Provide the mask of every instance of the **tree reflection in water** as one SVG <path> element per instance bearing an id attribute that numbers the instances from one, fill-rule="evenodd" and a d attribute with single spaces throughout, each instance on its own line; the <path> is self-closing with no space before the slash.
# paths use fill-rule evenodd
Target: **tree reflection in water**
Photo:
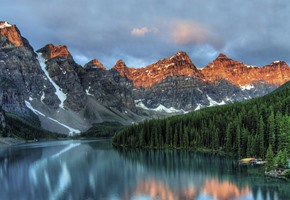
<path id="1" fill-rule="evenodd" d="M 132 163 L 136 165 L 140 165 L 146 168 L 146 172 L 151 178 L 143 180 L 137 183 L 135 191 L 132 195 L 150 197 L 149 199 L 212 199 L 218 200 L 237 199 L 252 199 L 256 200 L 267 199 L 271 200 L 278 199 L 290 199 L 290 195 L 289 191 L 290 185 L 286 182 L 279 180 L 275 180 L 263 176 L 264 169 L 260 167 L 243 167 L 239 166 L 236 160 L 232 158 L 218 155 L 214 155 L 203 153 L 197 153 L 185 151 L 169 150 L 134 150 L 118 149 L 119 154 Z"/>

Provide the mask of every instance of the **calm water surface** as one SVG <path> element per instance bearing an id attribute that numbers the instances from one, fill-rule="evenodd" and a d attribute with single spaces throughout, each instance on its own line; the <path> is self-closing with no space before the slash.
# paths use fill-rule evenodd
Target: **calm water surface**
<path id="1" fill-rule="evenodd" d="M 110 200 L 146 200 L 150 199 L 167 200 L 173 200 L 177 199 L 184 200 L 196 199 L 201 200 L 252 200 L 273 199 L 290 200 L 290 184 L 284 181 L 261 176 L 263 169 L 259 167 L 239 167 L 235 159 L 224 157 L 190 152 L 174 151 L 118 150 L 112 148 L 109 140 L 77 140 L 72 141 L 61 141 L 41 142 L 26 144 L 0 149 L 0 199 L 14 200 L 29 199 L 68 199 L 85 200 L 89 199 Z"/>

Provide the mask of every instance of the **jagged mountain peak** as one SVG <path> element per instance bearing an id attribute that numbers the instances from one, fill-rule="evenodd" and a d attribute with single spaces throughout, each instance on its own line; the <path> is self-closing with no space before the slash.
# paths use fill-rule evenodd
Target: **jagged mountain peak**
<path id="1" fill-rule="evenodd" d="M 94 59 L 92 60 L 85 65 L 84 68 L 87 69 L 97 68 L 98 69 L 106 70 L 106 69 L 101 62 L 96 59 Z"/>
<path id="2" fill-rule="evenodd" d="M 279 65 L 284 66 L 288 64 L 284 61 L 278 60 L 275 61 L 273 61 L 270 65 L 274 66 L 278 66 Z"/>
<path id="3" fill-rule="evenodd" d="M 190 63 L 192 63 L 190 58 L 187 53 L 183 51 L 180 51 L 178 52 L 174 55 L 169 58 L 171 60 L 184 60 Z"/>
<path id="4" fill-rule="evenodd" d="M 214 70 L 218 68 L 228 68 L 243 67 L 247 67 L 244 63 L 234 60 L 228 57 L 224 54 L 220 53 L 217 58 L 210 63 L 201 70 L 205 72 L 208 70 Z"/>
<path id="5" fill-rule="evenodd" d="M 128 67 L 126 65 L 124 61 L 120 59 L 121 60 L 118 60 L 112 69 L 113 69 L 117 71 L 118 71 L 119 74 L 124 77 L 127 76 Z"/>
<path id="6" fill-rule="evenodd" d="M 14 25 L 10 24 L 6 21 L 0 21 L 0 29 L 3 28 L 5 28 L 13 26 Z"/>
<path id="7" fill-rule="evenodd" d="M 227 57 L 228 56 L 222 53 L 220 53 L 216 59 L 230 59 Z"/>
<path id="8" fill-rule="evenodd" d="M 38 52 L 42 53 L 42 55 L 45 59 L 49 59 L 57 57 L 64 58 L 72 58 L 71 54 L 70 54 L 66 45 L 62 45 L 54 46 L 53 44 L 49 44 L 45 46 L 37 51 Z"/>
<path id="9" fill-rule="evenodd" d="M 191 61 L 189 57 L 186 53 L 181 51 L 177 53 L 169 58 L 165 58 L 144 68 L 128 68 L 122 60 L 119 60 L 116 64 L 113 69 L 117 70 L 122 77 L 126 76 L 129 80 L 133 81 L 134 87 L 142 87 L 147 88 L 152 86 L 158 83 L 163 80 L 167 77 L 172 76 L 186 76 L 202 78 L 203 76 L 199 70 L 195 66 Z"/>
<path id="10" fill-rule="evenodd" d="M 226 55 L 222 53 L 220 53 L 216 59 L 212 62 L 213 64 L 218 63 L 222 63 L 222 65 L 220 66 L 227 67 L 231 67 L 238 64 L 239 65 L 245 65 L 241 62 L 237 61 L 230 58 Z"/>
<path id="11" fill-rule="evenodd" d="M 121 59 L 119 59 L 116 63 L 114 67 L 116 67 L 121 66 L 126 67 L 126 66 L 125 62 Z"/>
<path id="12" fill-rule="evenodd" d="M 169 58 L 166 58 L 159 61 L 146 67 L 147 70 L 151 70 L 149 69 L 160 71 L 166 75 L 168 70 L 169 75 L 172 76 L 181 76 L 179 75 L 202 77 L 201 73 L 199 71 L 193 63 L 187 53 L 183 51 L 178 52 Z"/>
<path id="13" fill-rule="evenodd" d="M 0 24 L 0 36 L 5 36 L 8 40 L 8 41 L 14 45 L 19 47 L 24 46 L 24 42 L 22 37 L 21 36 L 20 32 L 16 26 L 11 24 L 6 21 L 1 21 Z M 6 44 L 5 46 L 7 46 Z"/>

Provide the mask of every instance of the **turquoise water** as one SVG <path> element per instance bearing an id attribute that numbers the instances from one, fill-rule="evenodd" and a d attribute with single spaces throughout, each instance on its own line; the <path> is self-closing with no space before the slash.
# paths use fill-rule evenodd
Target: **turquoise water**
<path id="1" fill-rule="evenodd" d="M 126 150 L 120 150 L 112 148 L 109 140 L 74 140 L 72 141 L 56 141 L 31 143 L 0 149 L 0 180 L 1 184 L 0 191 L 0 199 L 69 199 L 132 200 L 158 199 L 171 200 L 175 199 L 222 200 L 233 199 L 240 200 L 245 199 L 250 200 L 275 199 L 290 200 L 290 184 L 282 180 L 264 177 L 262 167 L 240 167 L 235 159 L 214 155 L 180 151 Z"/>

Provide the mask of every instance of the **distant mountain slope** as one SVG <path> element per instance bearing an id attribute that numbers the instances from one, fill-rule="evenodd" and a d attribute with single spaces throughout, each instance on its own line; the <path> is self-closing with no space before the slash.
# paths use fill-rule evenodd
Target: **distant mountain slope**
<path id="1" fill-rule="evenodd" d="M 156 148 L 164 148 L 169 147 L 180 148 L 209 149 L 213 151 L 223 151 L 230 154 L 241 156 L 251 156 L 264 157 L 270 143 L 275 151 L 287 149 L 290 154 L 290 82 L 288 82 L 276 90 L 263 97 L 239 103 L 203 109 L 199 111 L 190 113 L 161 120 L 152 120 L 128 127 L 115 136 L 112 143 L 117 146 Z"/>

